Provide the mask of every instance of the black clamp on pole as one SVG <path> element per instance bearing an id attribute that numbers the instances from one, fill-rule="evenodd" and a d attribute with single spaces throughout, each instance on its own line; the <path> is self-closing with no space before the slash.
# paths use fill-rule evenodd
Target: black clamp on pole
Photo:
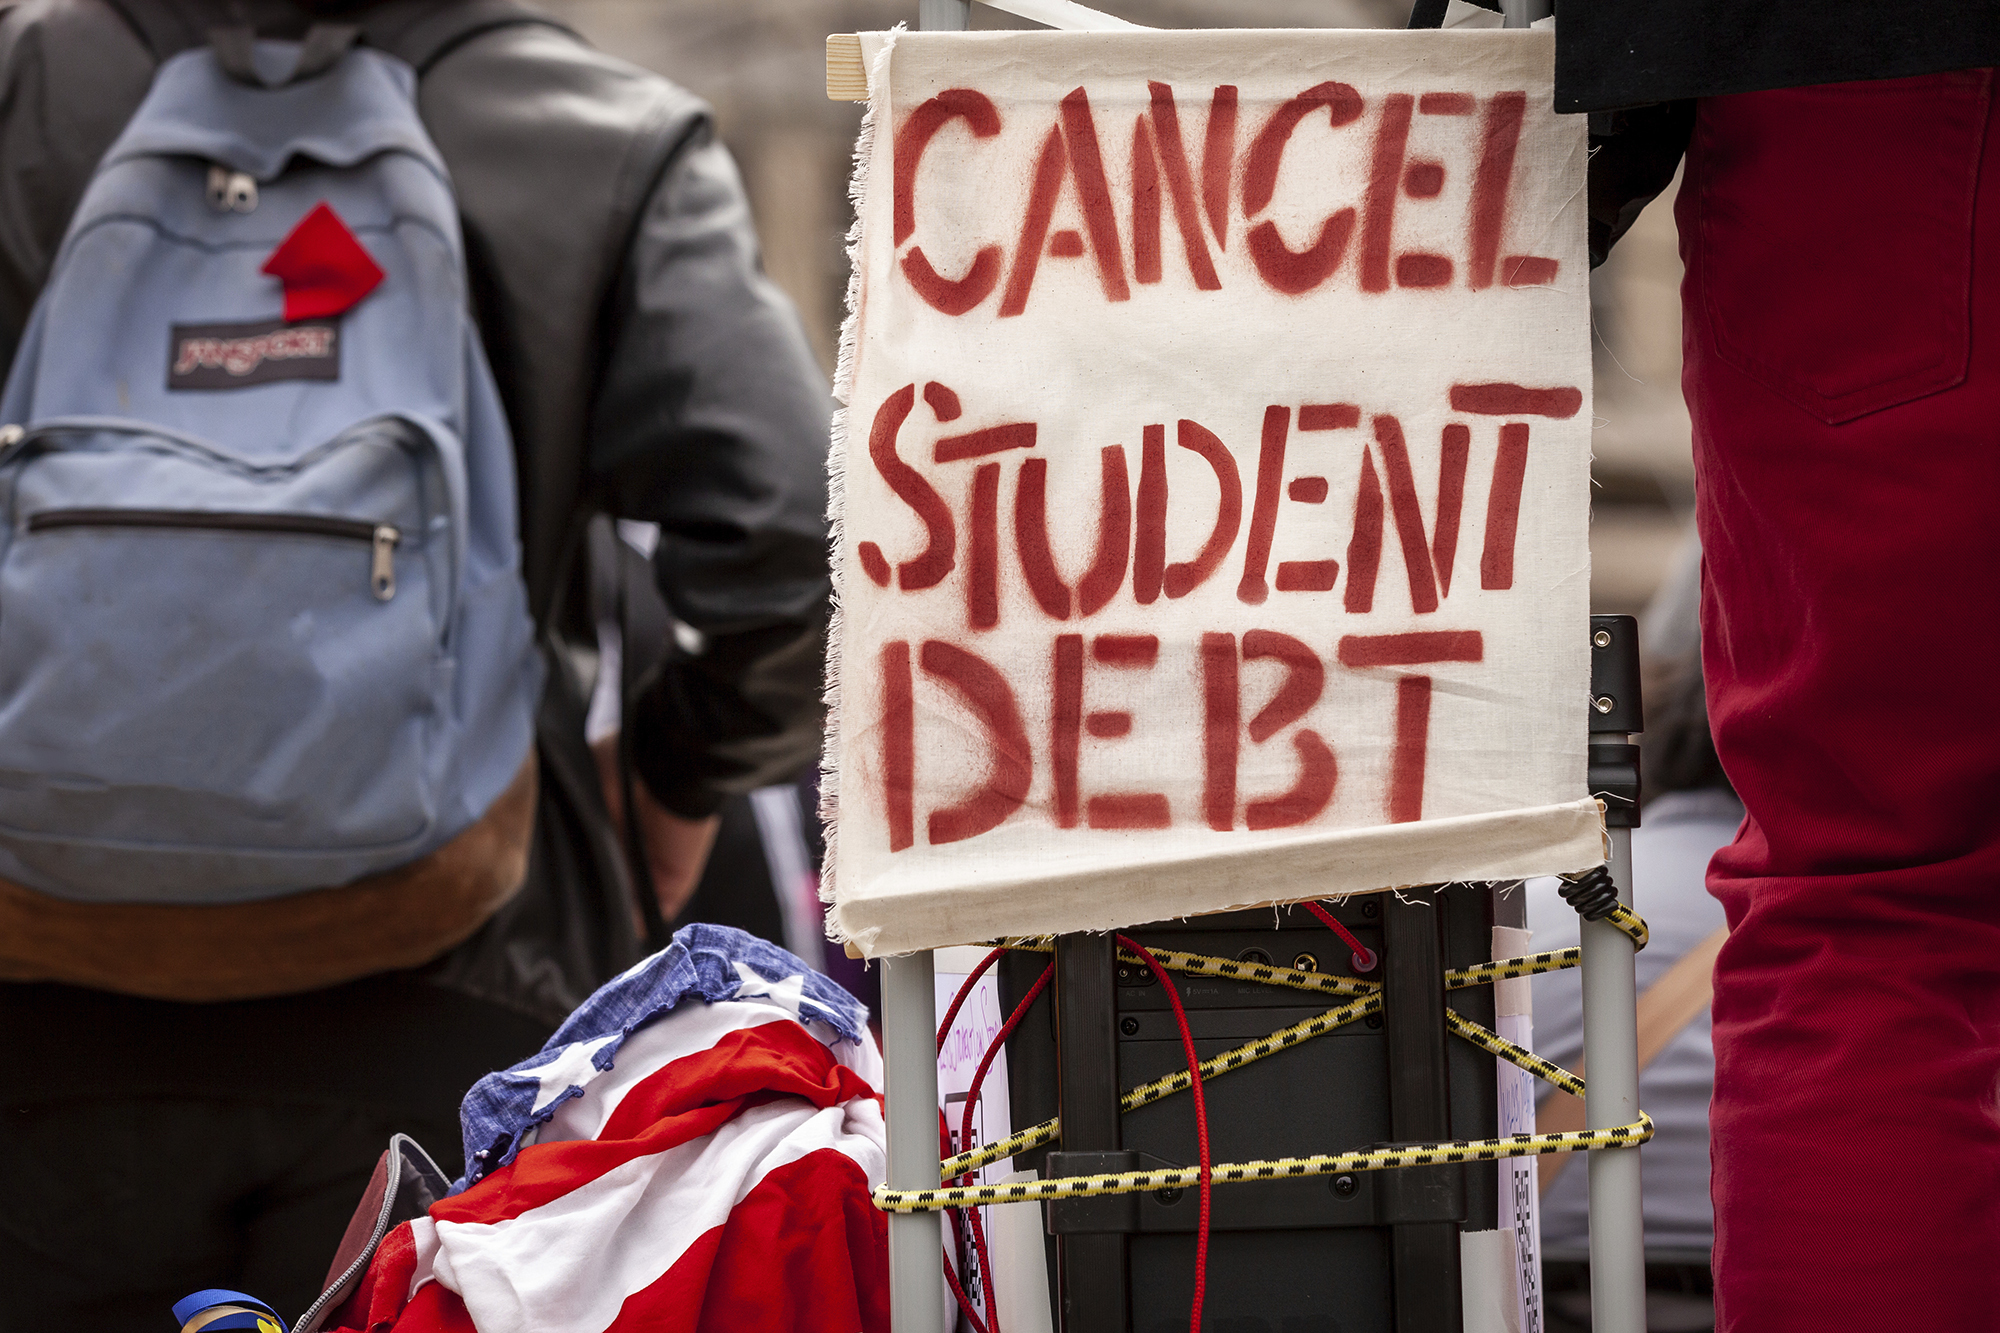
<path id="1" fill-rule="evenodd" d="M 1591 621 L 1591 664 L 1587 782 L 1591 794 L 1604 802 L 1606 828 L 1636 828 L 1640 826 L 1640 749 L 1627 738 L 1643 731 L 1643 712 L 1636 618 L 1629 615 L 1592 615 Z"/>
<path id="2" fill-rule="evenodd" d="M 1636 619 L 1628 615 L 1595 615 L 1591 617 L 1591 668 L 1587 781 L 1591 794 L 1603 803 L 1606 829 L 1639 828 L 1641 795 L 1640 748 L 1628 738 L 1644 729 Z M 1618 889 L 1608 864 L 1579 875 L 1562 877 L 1559 893 L 1585 920 L 1603 920 L 1619 905 Z"/>

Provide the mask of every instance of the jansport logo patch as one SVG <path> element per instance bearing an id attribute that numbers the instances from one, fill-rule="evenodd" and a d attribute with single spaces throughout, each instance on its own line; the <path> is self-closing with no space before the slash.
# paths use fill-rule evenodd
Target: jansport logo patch
<path id="1" fill-rule="evenodd" d="M 174 325 L 171 334 L 168 388 L 195 390 L 228 389 L 283 380 L 336 381 L 339 377 L 340 353 L 337 324 L 323 320 L 292 323 L 277 321 L 246 324 Z"/>

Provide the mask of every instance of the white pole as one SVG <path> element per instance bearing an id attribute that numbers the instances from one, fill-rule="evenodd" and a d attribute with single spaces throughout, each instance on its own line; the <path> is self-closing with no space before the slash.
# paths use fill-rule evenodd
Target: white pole
<path id="1" fill-rule="evenodd" d="M 888 1150 L 887 1183 L 895 1189 L 930 1189 L 939 1186 L 938 1089 L 935 1037 L 934 955 L 925 951 L 881 960 Z M 942 1268 L 943 1218 L 941 1212 L 891 1213 L 887 1218 L 891 1289 L 891 1324 L 893 1333 L 940 1333 L 947 1328 Z"/>
<path id="2" fill-rule="evenodd" d="M 990 7 L 1043 24 L 1049 28 L 1068 31 L 1146 31 L 1144 26 L 1086 7 L 1071 0 L 979 0 Z"/>
<path id="3" fill-rule="evenodd" d="M 1581 921 L 1582 973 L 1587 1127 L 1597 1129 L 1632 1123 L 1639 1115 L 1634 952 L 1632 940 L 1606 921 Z M 1592 1326 L 1594 1333 L 1646 1333 L 1640 1149 L 1633 1147 L 1588 1152 L 1589 1231 Z M 1612 849 L 1610 867 L 1622 904 L 1632 905 L 1631 830 L 1626 828 L 1609 829 Z"/>

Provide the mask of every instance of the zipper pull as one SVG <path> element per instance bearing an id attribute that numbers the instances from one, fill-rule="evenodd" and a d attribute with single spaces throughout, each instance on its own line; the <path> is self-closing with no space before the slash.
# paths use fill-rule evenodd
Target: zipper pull
<path id="1" fill-rule="evenodd" d="M 396 589 L 393 553 L 400 539 L 400 533 L 393 525 L 381 524 L 374 528 L 372 539 L 373 553 L 371 575 L 371 585 L 374 596 L 379 601 L 387 602 L 393 598 Z"/>

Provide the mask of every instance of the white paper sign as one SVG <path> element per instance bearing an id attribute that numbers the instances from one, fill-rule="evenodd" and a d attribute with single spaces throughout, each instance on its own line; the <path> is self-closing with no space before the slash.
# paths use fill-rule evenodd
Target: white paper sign
<path id="1" fill-rule="evenodd" d="M 835 930 L 872 956 L 1014 933 L 1086 929 L 1404 884 L 1575 871 L 1602 859 L 1596 807 L 1585 795 L 1590 380 L 1582 120 L 1552 114 L 1549 33 L 1322 31 L 905 34 L 879 44 L 860 159 L 854 287 L 834 451 L 838 629 L 828 785 L 836 832 L 830 879 Z"/>
<path id="2" fill-rule="evenodd" d="M 1005 1020 L 997 971 L 989 971 L 974 985 L 946 1033 L 937 1060 L 940 1110 L 945 1120 L 949 1154 L 971 1151 L 1012 1134 L 1006 1048 L 996 1049 L 981 1085 L 979 1100 L 972 1113 L 970 1135 L 965 1132 L 965 1113 L 971 1082 L 988 1050 L 994 1046 Z M 975 1307 L 984 1307 L 986 1284 L 994 1278 L 984 1270 L 969 1222 L 946 1227 L 946 1257 Z M 935 1012 L 944 1014 L 980 955 L 975 949 L 940 953 L 934 975 Z M 1003 1158 L 973 1173 L 969 1183 L 997 1184 L 1013 1173 L 1012 1158 Z M 995 1210 L 989 1207 L 977 1209 L 988 1240 L 987 1254 L 997 1265 Z M 955 1302 L 948 1311 L 956 1316 Z"/>
<path id="3" fill-rule="evenodd" d="M 1499 1161 L 1499 1229 L 1507 1236 L 1512 1280 L 1512 1301 L 1506 1326 L 1522 1333 L 1541 1333 L 1544 1325 L 1539 1206 L 1540 1157 L 1516 1157 Z M 1516 1065 L 1496 1058 L 1496 1086 L 1498 1105 L 1498 1135 L 1535 1134 L 1537 1077 Z M 1522 1048 L 1533 1051 L 1532 987 L 1527 977 L 1495 983 L 1496 1034 Z M 1524 928 L 1492 927 L 1492 957 L 1496 960 L 1526 955 L 1531 949 L 1531 933 Z"/>

